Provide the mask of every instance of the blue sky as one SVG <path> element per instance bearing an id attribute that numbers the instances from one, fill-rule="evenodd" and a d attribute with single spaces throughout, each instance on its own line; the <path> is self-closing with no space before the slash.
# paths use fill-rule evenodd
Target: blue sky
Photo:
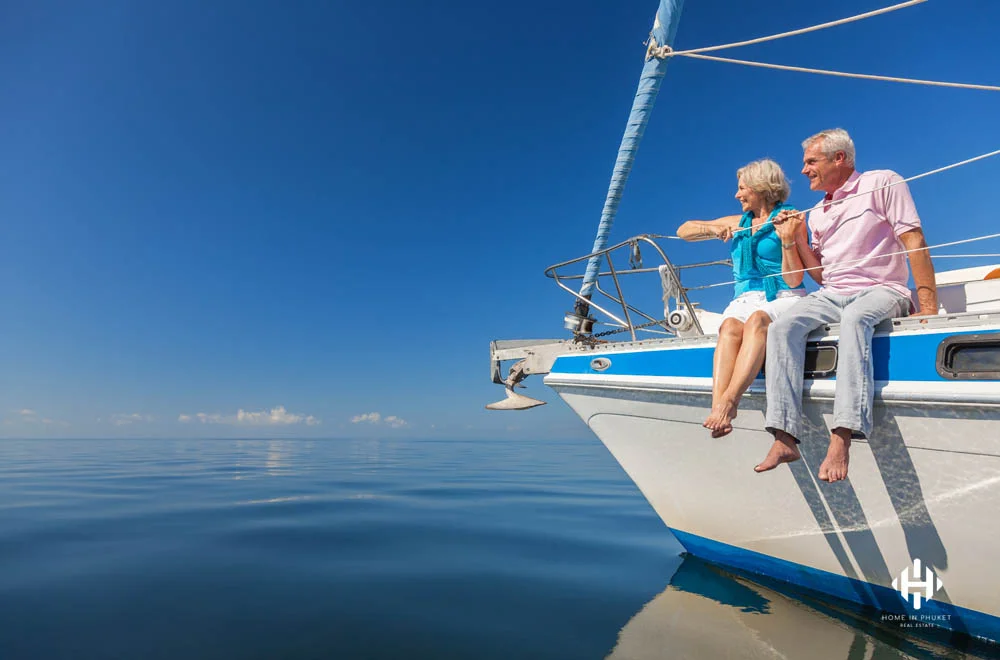
<path id="1" fill-rule="evenodd" d="M 589 251 L 642 62 L 643 44 L 658 3 L 541 1 L 201 2 L 140 3 L 110 0 L 7 2 L 0 9 L 0 145 L 0 437 L 445 436 L 573 436 L 588 431 L 536 378 L 527 391 L 554 404 L 523 413 L 489 413 L 482 405 L 503 395 L 488 379 L 487 344 L 493 338 L 562 337 L 562 316 L 573 302 L 541 274 L 545 266 Z M 782 162 L 793 183 L 792 202 L 805 207 L 816 200 L 798 171 L 801 139 L 823 128 L 842 125 L 854 134 L 861 169 L 891 168 L 907 176 L 999 148 L 1000 94 L 834 79 L 689 60 L 672 61 L 612 235 L 615 241 L 643 232 L 673 233 L 680 221 L 736 213 L 734 170 L 763 155 Z M 723 53 L 729 56 L 850 71 L 999 84 L 994 27 L 1000 23 L 1000 3 L 978 0 L 933 0 L 912 9 L 811 35 Z M 878 0 L 836 2 L 687 0 L 675 46 L 686 48 L 738 40 L 827 21 L 880 7 Z M 990 197 L 1000 166 L 998 158 L 914 183 L 912 189 L 931 244 L 989 233 L 997 227 Z M 723 244 L 668 245 L 677 263 L 723 257 Z M 729 292 L 716 289 L 699 298 L 709 308 L 722 306 Z M 658 284 L 648 279 L 634 293 L 656 300 Z M 951 252 L 1000 252 L 1000 245 L 985 243 Z M 692 284 L 727 278 L 718 270 L 685 282 Z"/>

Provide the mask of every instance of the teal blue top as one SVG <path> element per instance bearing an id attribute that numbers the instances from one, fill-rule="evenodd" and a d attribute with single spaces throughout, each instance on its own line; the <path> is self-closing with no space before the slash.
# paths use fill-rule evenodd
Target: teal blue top
<path id="1" fill-rule="evenodd" d="M 782 255 L 781 240 L 770 221 L 782 210 L 795 210 L 792 206 L 781 204 L 776 206 L 767 218 L 768 223 L 755 232 L 743 231 L 734 236 L 731 251 L 735 284 L 735 298 L 749 291 L 764 291 L 767 301 L 773 301 L 779 291 L 791 289 L 782 277 L 764 277 L 768 275 L 780 274 L 782 270 Z M 754 217 L 753 213 L 748 211 L 741 218 L 739 228 L 750 228 Z M 803 283 L 794 289 L 805 289 Z"/>

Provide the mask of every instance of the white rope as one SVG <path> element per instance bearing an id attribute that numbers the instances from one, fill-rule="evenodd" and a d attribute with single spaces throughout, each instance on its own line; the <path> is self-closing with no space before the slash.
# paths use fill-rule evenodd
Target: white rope
<path id="1" fill-rule="evenodd" d="M 869 195 L 877 191 L 913 181 L 988 158 L 1000 155 L 1000 150 L 996 150 L 938 168 L 875 188 L 869 191 L 861 192 L 834 200 L 823 200 L 808 209 L 798 211 L 795 215 L 804 215 L 825 205 L 836 205 L 855 198 Z M 741 232 L 750 231 L 755 228 L 741 228 L 733 231 L 734 235 Z M 769 220 L 755 227 L 759 229 L 773 223 Z"/>
<path id="2" fill-rule="evenodd" d="M 911 0 L 898 4 L 850 17 L 805 28 L 744 41 L 681 51 L 672 51 L 669 46 L 655 47 L 649 51 L 649 55 L 662 59 L 667 57 L 707 52 L 745 46 L 789 37 L 812 32 L 853 22 L 891 12 L 928 1 L 928 0 Z"/>
<path id="3" fill-rule="evenodd" d="M 679 282 L 670 267 L 664 264 L 658 267 L 661 283 L 663 293 L 662 297 L 664 305 L 665 316 L 668 316 L 670 311 L 670 298 L 680 298 L 682 290 Z"/>
<path id="4" fill-rule="evenodd" d="M 875 256 L 869 256 L 811 268 L 805 268 L 767 275 L 759 279 L 764 279 L 792 274 L 803 273 L 819 268 L 823 271 L 824 275 L 829 272 L 836 272 L 836 267 L 851 265 L 865 261 L 874 260 L 921 251 L 926 251 L 984 240 L 1000 238 L 1000 232 L 987 235 L 928 246 L 898 251 Z M 688 290 L 698 290 L 733 285 L 737 280 L 689 288 Z"/>
<path id="5" fill-rule="evenodd" d="M 764 68 L 849 78 L 955 88 L 994 91 L 1000 91 L 1000 86 L 948 82 L 854 73 L 775 64 L 705 55 L 702 53 L 751 45 L 808 33 L 857 21 L 887 13 L 919 4 L 928 0 L 909 0 L 909 1 L 850 17 L 805 28 L 743 41 L 675 52 L 669 45 L 660 46 L 651 38 L 647 53 L 647 59 L 654 57 L 661 59 L 680 56 Z"/>
<path id="6" fill-rule="evenodd" d="M 935 259 L 950 258 L 993 258 L 1000 257 L 1000 253 L 984 253 L 980 254 L 958 254 L 938 255 L 934 255 L 931 257 Z"/>
<path id="7" fill-rule="evenodd" d="M 1000 86 L 927 80 L 854 73 L 775 64 L 689 53 L 683 56 L 692 58 L 743 65 L 754 67 L 832 76 L 839 77 L 882 81 L 932 86 L 991 91 L 1000 91 Z"/>
<path id="8" fill-rule="evenodd" d="M 828 200 L 824 199 L 808 209 L 798 211 L 794 214 L 803 216 L 822 206 L 832 206 L 859 197 L 865 196 L 884 189 L 910 182 L 975 162 L 1000 155 L 1000 149 L 989 152 L 916 175 L 886 184 L 868 191 L 856 193 L 836 200 Z M 731 232 L 733 236 L 742 232 L 758 230 L 774 222 L 766 221 L 755 227 L 737 228 Z M 699 242 L 707 240 L 714 240 L 714 236 L 698 237 L 687 239 L 677 236 L 667 236 L 663 238 L 678 240 L 684 240 L 690 242 Z"/>

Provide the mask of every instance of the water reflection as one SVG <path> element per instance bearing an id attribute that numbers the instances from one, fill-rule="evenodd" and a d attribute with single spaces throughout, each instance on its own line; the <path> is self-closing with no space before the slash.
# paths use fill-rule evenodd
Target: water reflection
<path id="1" fill-rule="evenodd" d="M 242 480 L 265 476 L 291 476 L 301 473 L 301 464 L 296 468 L 297 453 L 308 452 L 313 444 L 295 440 L 270 439 L 272 440 L 239 440 L 234 443 L 236 451 L 228 459 L 231 465 L 228 469 L 232 474 L 232 480 Z"/>
<path id="2" fill-rule="evenodd" d="M 273 475 L 281 474 L 283 470 L 289 468 L 292 449 L 292 445 L 289 441 L 271 440 L 268 444 L 265 465 L 268 474 Z"/>
<path id="3" fill-rule="evenodd" d="M 616 645 L 607 657 L 616 660 L 731 658 L 736 659 L 795 658 L 853 660 L 871 660 L 896 658 L 996 658 L 997 648 L 965 638 L 956 639 L 943 632 L 930 632 L 924 637 L 915 637 L 889 623 L 877 623 L 878 614 L 834 606 L 779 584 L 762 585 L 687 556 L 680 564 L 666 589 L 643 607 L 620 631 Z"/>

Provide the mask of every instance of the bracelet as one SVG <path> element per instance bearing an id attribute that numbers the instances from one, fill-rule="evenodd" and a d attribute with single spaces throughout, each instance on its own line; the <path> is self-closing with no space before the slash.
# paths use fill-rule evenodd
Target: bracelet
<path id="1" fill-rule="evenodd" d="M 781 244 L 783 248 L 789 249 L 790 248 L 796 247 L 796 243 L 794 241 L 793 243 L 787 244 L 783 243 Z"/>

